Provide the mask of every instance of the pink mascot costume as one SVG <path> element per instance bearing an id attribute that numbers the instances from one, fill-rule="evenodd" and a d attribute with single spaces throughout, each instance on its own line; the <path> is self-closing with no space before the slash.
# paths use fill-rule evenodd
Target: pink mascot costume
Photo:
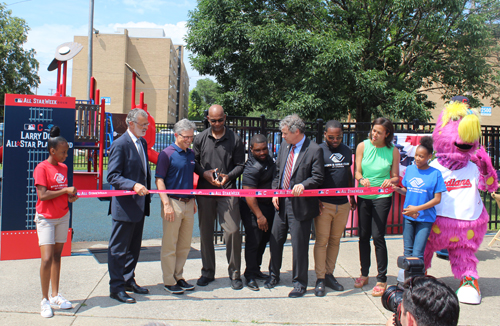
<path id="1" fill-rule="evenodd" d="M 477 265 L 478 261 L 475 254 L 483 240 L 487 227 L 489 216 L 483 204 L 479 190 L 493 192 L 498 188 L 497 174 L 492 165 L 491 160 L 479 142 L 481 135 L 481 128 L 477 111 L 468 109 L 468 105 L 457 101 L 446 106 L 438 119 L 433 135 L 436 158 L 430 165 L 441 171 L 448 191 L 442 194 L 442 199 L 440 204 L 436 206 L 437 218 L 433 226 L 425 249 L 424 258 L 426 269 L 430 268 L 433 252 L 443 249 L 448 249 L 451 268 L 456 279 L 460 279 L 461 283 L 457 293 L 460 302 L 470 304 L 480 304 L 481 296 L 478 281 Z"/>

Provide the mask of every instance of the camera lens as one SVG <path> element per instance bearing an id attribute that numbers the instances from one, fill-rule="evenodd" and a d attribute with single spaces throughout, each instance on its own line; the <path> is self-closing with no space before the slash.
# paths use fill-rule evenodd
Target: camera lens
<path id="1" fill-rule="evenodd" d="M 385 309 L 392 312 L 396 313 L 399 305 L 401 303 L 403 295 L 403 289 L 402 289 L 397 286 L 393 285 L 393 286 L 388 287 L 386 291 L 384 293 L 381 298 L 382 304 Z"/>

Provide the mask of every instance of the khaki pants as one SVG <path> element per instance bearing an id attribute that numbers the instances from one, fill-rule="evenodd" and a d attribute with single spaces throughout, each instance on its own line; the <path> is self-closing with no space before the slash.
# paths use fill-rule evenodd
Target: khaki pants
<path id="1" fill-rule="evenodd" d="M 324 279 L 326 274 L 333 274 L 339 250 L 340 239 L 345 228 L 350 210 L 350 203 L 339 205 L 331 204 L 323 202 L 324 207 L 322 210 L 322 214 L 316 217 L 314 221 L 315 222 L 316 238 L 314 249 L 315 271 L 318 279 Z"/>
<path id="2" fill-rule="evenodd" d="M 178 280 L 183 279 L 183 268 L 187 259 L 190 250 L 194 220 L 194 198 L 186 203 L 170 198 L 170 203 L 174 210 L 175 217 L 173 222 L 163 220 L 163 232 L 161 254 L 161 264 L 163 275 L 163 279 L 164 285 L 171 286 L 176 284 Z M 163 204 L 161 204 L 161 215 L 163 219 L 164 214 Z"/>

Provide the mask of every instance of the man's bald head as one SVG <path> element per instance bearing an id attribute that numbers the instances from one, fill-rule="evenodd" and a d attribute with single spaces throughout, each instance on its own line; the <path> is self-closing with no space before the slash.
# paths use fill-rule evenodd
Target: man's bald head
<path id="1" fill-rule="evenodd" d="M 207 117 L 213 131 L 216 133 L 222 132 L 224 129 L 224 125 L 226 116 L 223 109 L 221 105 L 213 105 L 209 108 L 208 112 L 208 116 Z"/>
<path id="2" fill-rule="evenodd" d="M 213 105 L 209 108 L 208 112 L 208 116 L 211 117 L 211 116 L 215 117 L 216 116 L 220 116 L 225 114 L 222 106 L 220 105 Z"/>

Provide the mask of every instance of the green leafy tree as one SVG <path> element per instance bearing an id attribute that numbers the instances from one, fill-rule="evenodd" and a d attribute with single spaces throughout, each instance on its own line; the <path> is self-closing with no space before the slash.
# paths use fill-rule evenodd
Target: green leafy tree
<path id="1" fill-rule="evenodd" d="M 23 45 L 27 40 L 27 34 L 29 27 L 23 19 L 17 17 L 13 17 L 11 10 L 6 10 L 5 5 L 0 3 L 0 103 L 4 104 L 4 96 L 6 93 L 29 94 L 33 94 L 31 89 L 38 87 L 40 80 L 37 74 L 39 64 L 35 57 L 35 52 L 33 49 L 27 50 L 23 49 Z"/>
<path id="2" fill-rule="evenodd" d="M 198 80 L 195 88 L 190 92 L 189 103 L 189 111 L 188 115 L 189 119 L 194 120 L 204 120 L 204 111 L 208 109 L 212 104 L 217 104 L 219 99 L 220 93 L 220 86 L 215 82 L 208 78 Z"/>
<path id="3" fill-rule="evenodd" d="M 350 115 L 358 121 L 371 121 L 373 116 L 383 115 L 408 121 L 415 119 L 427 121 L 435 104 L 427 98 L 428 92 L 439 92 L 443 98 L 466 93 L 478 104 L 480 99 L 490 97 L 498 104 L 498 60 L 492 57 L 499 50 L 492 30 L 499 17 L 497 0 L 460 1 L 456 0 L 354 0 L 350 1 L 334 0 L 200 0 L 196 9 L 190 12 L 188 21 L 187 48 L 192 51 L 191 62 L 198 73 L 215 76 L 222 89 L 221 102 L 228 113 L 243 115 L 253 111 L 279 110 L 284 113 L 296 112 L 308 119 L 343 119 Z"/>
<path id="4" fill-rule="evenodd" d="M 196 89 L 191 90 L 189 96 L 189 105 L 188 118 L 191 120 L 201 121 L 203 118 L 203 103 L 201 98 L 199 94 Z"/>

